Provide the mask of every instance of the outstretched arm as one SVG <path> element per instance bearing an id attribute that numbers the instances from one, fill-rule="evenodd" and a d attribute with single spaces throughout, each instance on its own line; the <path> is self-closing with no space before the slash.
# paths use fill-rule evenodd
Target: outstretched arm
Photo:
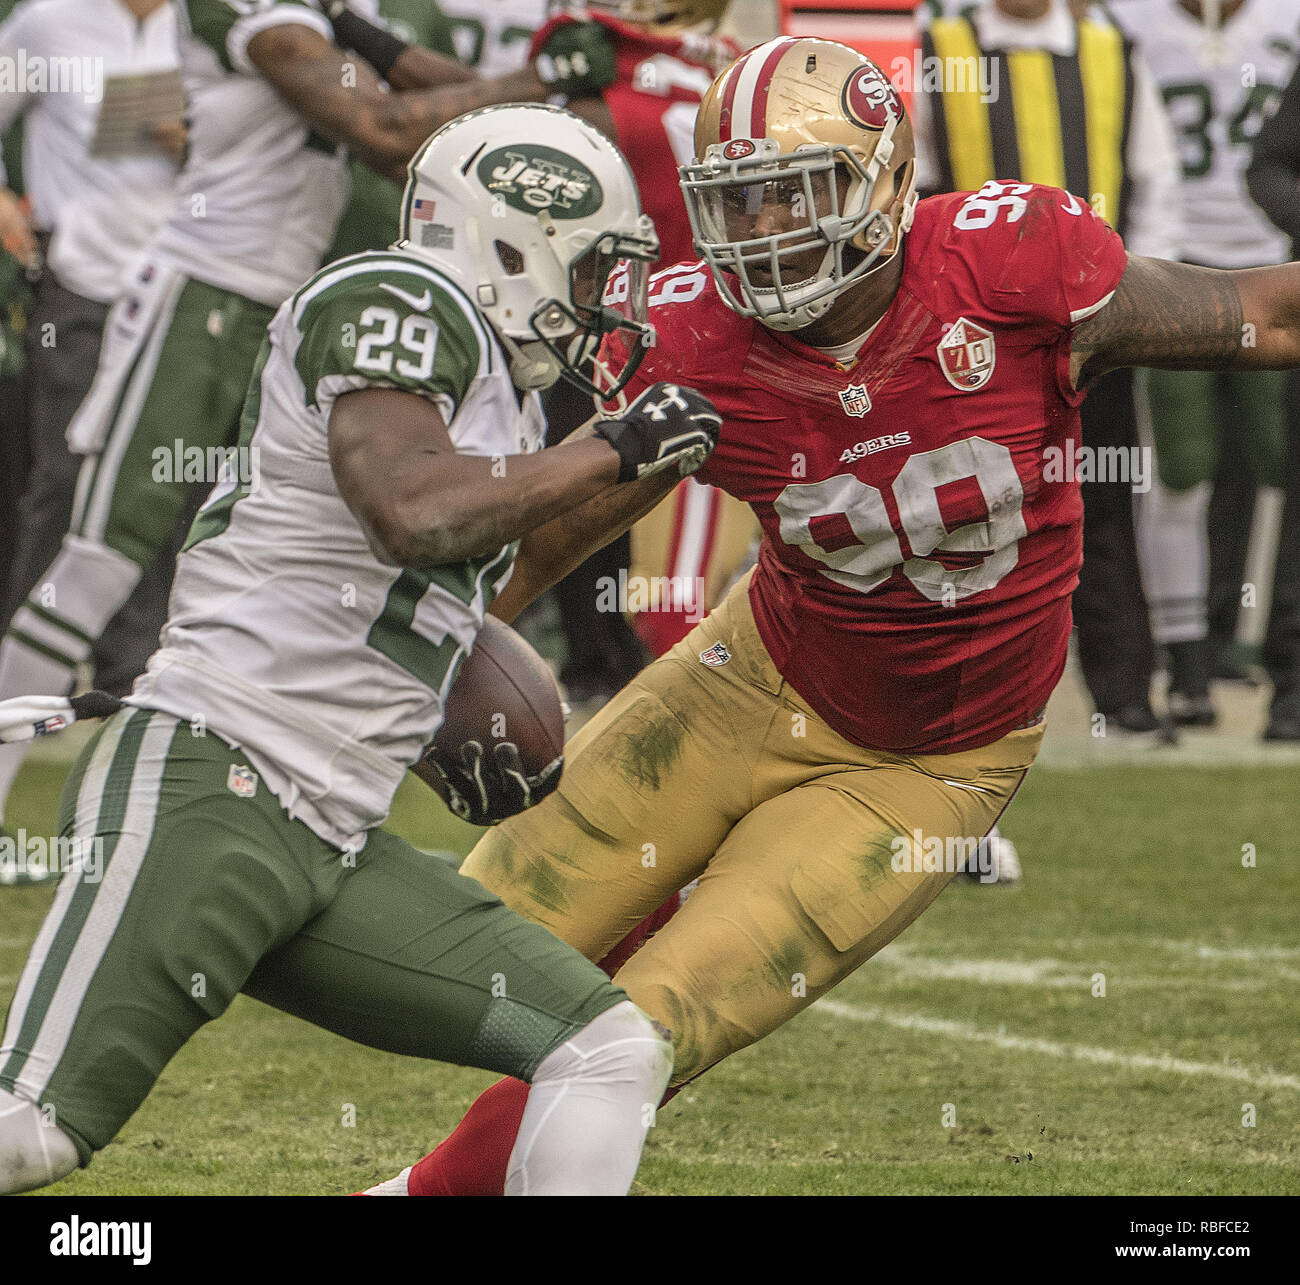
<path id="1" fill-rule="evenodd" d="M 716 442 L 720 419 L 712 404 L 689 388 L 656 382 L 631 404 L 620 419 L 601 419 L 559 445 L 531 455 L 488 458 L 456 454 L 439 408 L 418 394 L 377 387 L 343 394 L 334 402 L 329 421 L 330 461 L 340 493 L 364 530 L 375 556 L 384 564 L 420 568 L 461 561 L 492 552 L 576 510 L 594 522 L 605 510 L 587 510 L 587 502 L 610 490 L 631 492 L 631 510 L 611 498 L 610 505 L 626 525 L 659 494 L 649 485 L 665 474 L 675 479 L 700 467 Z M 607 519 L 608 535 L 587 548 L 597 548 L 623 529 Z M 582 539 L 580 533 L 566 526 L 574 546 Z"/>
<path id="2" fill-rule="evenodd" d="M 610 543 L 653 509 L 682 480 L 673 470 L 627 484 L 608 487 L 576 508 L 527 534 L 521 543 L 511 579 L 488 610 L 507 623 L 512 621 L 532 602 L 595 552 Z M 587 431 L 580 430 L 565 441 L 574 442 Z"/>
<path id="3" fill-rule="evenodd" d="M 1132 255 L 1111 302 L 1076 328 L 1072 338 L 1071 382 L 1078 388 L 1108 370 L 1125 366 L 1147 366 L 1176 369 L 1282 369 L 1300 366 L 1300 263 L 1237 271 L 1224 271 Z"/>
<path id="4" fill-rule="evenodd" d="M 465 79 L 465 70 L 452 60 L 427 50 L 420 55 L 427 74 L 434 67 L 444 82 L 440 87 L 388 93 L 373 70 L 362 60 L 348 57 L 314 28 L 289 22 L 260 31 L 247 43 L 248 60 L 319 133 L 344 144 L 369 167 L 399 182 L 404 181 L 407 162 L 432 132 L 466 111 L 503 102 L 544 101 L 550 92 L 531 68 L 495 80 Z"/>

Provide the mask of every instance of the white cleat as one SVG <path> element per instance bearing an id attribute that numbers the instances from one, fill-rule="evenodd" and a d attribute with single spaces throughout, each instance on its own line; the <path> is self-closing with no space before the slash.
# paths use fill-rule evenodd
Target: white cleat
<path id="1" fill-rule="evenodd" d="M 408 1178 L 414 1166 L 408 1166 L 396 1176 L 378 1184 L 358 1194 L 366 1196 L 408 1196 Z"/>
<path id="2" fill-rule="evenodd" d="M 1022 880 L 1022 868 L 1015 845 L 995 827 L 978 845 L 974 860 L 968 864 L 963 873 L 974 882 L 1007 886 L 1019 884 Z"/>

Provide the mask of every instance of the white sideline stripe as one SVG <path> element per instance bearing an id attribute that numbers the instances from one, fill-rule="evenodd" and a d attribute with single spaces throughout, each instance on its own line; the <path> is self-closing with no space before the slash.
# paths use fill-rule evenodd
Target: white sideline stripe
<path id="1" fill-rule="evenodd" d="M 1198 958 L 1212 960 L 1229 960 L 1251 962 L 1300 959 L 1300 947 L 1238 947 L 1224 948 L 1208 946 L 1194 941 L 1155 938 L 1146 940 L 1141 944 L 1157 948 L 1194 955 Z"/>
<path id="2" fill-rule="evenodd" d="M 874 960 L 875 967 L 884 966 L 906 975 L 907 980 L 932 980 L 970 982 L 988 985 L 1016 985 L 1067 990 L 1088 990 L 1093 984 L 1093 975 L 1065 971 L 1069 966 L 1061 961 L 1048 959 L 1026 961 L 929 957 L 881 952 Z M 1166 988 L 1255 993 L 1264 990 L 1275 990 L 1279 981 L 1300 981 L 1300 972 L 1283 968 L 1272 970 L 1262 977 L 1225 979 L 1209 974 L 1173 974 L 1162 976 L 1127 973 L 1112 963 L 1099 963 L 1093 971 L 1106 974 L 1108 983 L 1124 991 Z"/>
<path id="3" fill-rule="evenodd" d="M 919 979 L 972 981 L 993 984 L 1036 985 L 1065 988 L 1088 988 L 1092 983 L 1092 976 L 1063 972 L 1068 966 L 1061 961 L 1049 959 L 1027 961 L 925 957 L 898 952 L 890 953 L 883 952 L 876 957 L 875 965 L 889 967 Z"/>
<path id="4" fill-rule="evenodd" d="M 880 1023 L 896 1028 L 991 1045 L 1001 1048 L 1131 1070 L 1151 1070 L 1190 1076 L 1206 1076 L 1249 1084 L 1256 1087 L 1300 1090 L 1300 1077 L 1231 1066 L 1190 1061 L 1165 1055 L 1127 1053 L 1105 1048 L 1010 1035 L 964 1022 L 928 1017 L 922 1014 L 895 1012 L 872 1006 L 860 1006 L 822 998 L 815 1007 L 833 1016 L 862 1023 Z"/>

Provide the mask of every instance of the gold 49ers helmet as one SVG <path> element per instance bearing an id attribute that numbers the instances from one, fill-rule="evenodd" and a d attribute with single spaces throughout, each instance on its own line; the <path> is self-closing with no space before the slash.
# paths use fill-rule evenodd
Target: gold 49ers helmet
<path id="1" fill-rule="evenodd" d="M 895 89 L 877 64 L 847 46 L 822 39 L 782 37 L 755 48 L 728 67 L 714 82 L 701 103 L 695 126 L 695 162 L 679 170 L 695 243 L 712 271 L 721 297 L 735 311 L 780 331 L 803 328 L 823 315 L 841 292 L 886 263 L 899 249 L 915 208 L 915 155 L 911 124 Z"/>

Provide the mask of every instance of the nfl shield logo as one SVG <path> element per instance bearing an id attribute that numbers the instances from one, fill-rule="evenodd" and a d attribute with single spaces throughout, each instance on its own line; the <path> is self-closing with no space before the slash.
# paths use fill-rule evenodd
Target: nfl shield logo
<path id="1" fill-rule="evenodd" d="M 863 384 L 853 384 L 838 392 L 845 414 L 856 417 L 863 417 L 871 408 L 870 398 Z"/>
<path id="2" fill-rule="evenodd" d="M 995 366 L 995 347 L 992 333 L 961 316 L 950 328 L 936 349 L 944 375 L 952 385 L 962 391 L 972 391 L 983 387 L 990 378 Z"/>
<path id="3" fill-rule="evenodd" d="M 227 786 L 233 793 L 244 798 L 253 798 L 256 792 L 258 780 L 258 775 L 247 767 L 236 765 L 231 765 L 228 775 Z"/>
<path id="4" fill-rule="evenodd" d="M 729 662 L 730 654 L 725 644 L 719 642 L 707 648 L 700 653 L 700 662 L 710 666 L 722 666 Z"/>

